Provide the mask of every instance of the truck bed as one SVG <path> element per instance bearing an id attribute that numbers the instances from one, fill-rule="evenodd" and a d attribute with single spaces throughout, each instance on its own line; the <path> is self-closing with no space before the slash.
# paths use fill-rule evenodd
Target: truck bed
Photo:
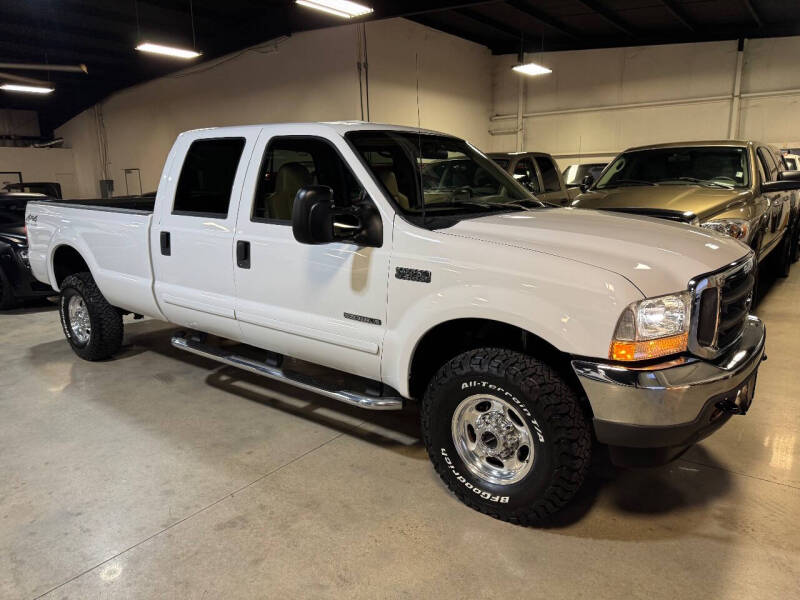
<path id="1" fill-rule="evenodd" d="M 154 196 L 145 196 L 57 201 L 30 201 L 26 209 L 26 220 L 31 268 L 35 277 L 41 281 L 48 282 L 57 291 L 60 285 L 59 265 L 77 252 L 89 268 L 100 290 L 111 304 L 131 312 L 163 318 L 154 297 L 150 233 L 153 216 Z"/>

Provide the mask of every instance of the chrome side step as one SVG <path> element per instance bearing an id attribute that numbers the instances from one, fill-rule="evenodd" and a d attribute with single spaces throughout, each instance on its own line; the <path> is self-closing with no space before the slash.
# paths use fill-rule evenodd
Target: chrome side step
<path id="1" fill-rule="evenodd" d="M 198 339 L 192 339 L 192 336 L 183 333 L 172 336 L 171 343 L 173 347 L 272 379 L 279 381 L 352 405 L 371 410 L 399 410 L 403 408 L 403 398 L 398 395 L 373 395 L 362 392 L 335 389 L 326 386 L 312 377 L 297 373 L 286 373 L 282 368 L 228 352 L 223 349 L 209 345 Z"/>

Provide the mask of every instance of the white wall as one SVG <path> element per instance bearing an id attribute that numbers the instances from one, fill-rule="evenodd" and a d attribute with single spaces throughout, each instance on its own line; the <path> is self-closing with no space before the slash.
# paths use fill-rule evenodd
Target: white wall
<path id="1" fill-rule="evenodd" d="M 737 41 L 549 53 L 527 56 L 552 68 L 553 74 L 525 78 L 524 128 L 524 149 L 547 151 L 557 156 L 562 165 L 577 161 L 579 154 L 587 162 L 610 157 L 629 146 L 670 141 L 728 138 L 737 60 Z M 745 48 L 741 87 L 741 106 L 738 118 L 738 137 L 785 145 L 800 139 L 800 115 L 796 110 L 800 101 L 800 70 L 795 57 L 800 56 L 800 37 L 748 40 Z M 493 131 L 512 130 L 509 134 L 493 136 L 490 146 L 495 151 L 516 150 L 516 121 L 519 75 L 511 71 L 516 56 L 493 56 L 493 115 L 509 115 L 508 119 L 493 119 L 490 126 Z M 788 95 L 764 97 L 747 96 L 777 90 L 794 90 Z M 644 103 L 653 106 L 629 106 Z"/>
<path id="2" fill-rule="evenodd" d="M 124 168 L 140 168 L 144 191 L 155 189 L 167 151 L 180 131 L 201 127 L 270 122 L 360 119 L 360 101 L 357 65 L 357 25 L 345 26 L 297 34 L 281 42 L 277 47 L 248 51 L 209 65 L 205 64 L 113 94 L 101 104 L 108 148 L 108 176 L 115 180 L 115 194 L 125 192 Z M 416 126 L 416 61 L 419 54 L 421 125 L 460 135 L 481 146 L 489 144 L 488 122 L 491 106 L 490 74 L 491 60 L 489 49 L 402 19 L 366 23 L 369 68 L 370 120 Z M 74 151 L 77 188 L 81 196 L 96 196 L 102 173 L 94 108 L 87 110 L 55 131 Z"/>
<path id="3" fill-rule="evenodd" d="M 22 173 L 23 181 L 40 181 L 57 182 L 61 184 L 63 196 L 68 197 L 78 194 L 78 189 L 75 179 L 75 167 L 72 149 L 45 148 L 0 147 L 0 172 L 13 171 L 18 171 Z M 0 177 L 0 188 L 2 183 L 11 179 L 4 177 Z"/>

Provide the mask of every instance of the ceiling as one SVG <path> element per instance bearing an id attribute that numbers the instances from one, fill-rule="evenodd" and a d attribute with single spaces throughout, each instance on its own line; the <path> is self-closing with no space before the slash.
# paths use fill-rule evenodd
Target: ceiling
<path id="1" fill-rule="evenodd" d="M 87 64 L 89 74 L 33 71 L 12 71 L 19 75 L 53 81 L 57 91 L 45 97 L 0 92 L 0 108 L 37 109 L 43 134 L 50 135 L 52 129 L 114 91 L 185 67 L 187 63 L 135 52 L 134 47 L 140 40 L 192 47 L 193 34 L 205 61 L 285 34 L 343 24 L 343 20 L 296 5 L 293 0 L 51 0 L 4 1 L 0 10 L 0 62 L 30 62 L 56 64 Z M 518 53 L 522 42 L 528 51 L 580 49 L 800 34 L 800 10 L 787 10 L 785 0 L 503 0 L 485 1 L 449 0 L 359 0 L 375 9 L 369 20 L 401 16 L 489 47 L 495 53 Z M 194 14 L 194 33 L 189 7 Z"/>

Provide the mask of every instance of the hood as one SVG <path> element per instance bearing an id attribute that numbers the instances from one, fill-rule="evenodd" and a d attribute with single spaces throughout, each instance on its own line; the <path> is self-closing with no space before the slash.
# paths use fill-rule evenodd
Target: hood
<path id="1" fill-rule="evenodd" d="M 662 184 L 655 186 L 627 186 L 608 189 L 590 190 L 578 196 L 572 206 L 581 208 L 604 209 L 624 209 L 667 210 L 683 213 L 689 212 L 703 220 L 725 209 L 731 205 L 743 202 L 751 197 L 750 189 L 730 189 L 706 187 L 697 185 L 684 185 Z"/>
<path id="2" fill-rule="evenodd" d="M 732 238 L 693 226 L 653 218 L 570 208 L 552 208 L 502 214 L 462 221 L 440 233 L 471 238 L 553 255 L 587 264 L 616 273 L 631 281 L 647 298 L 686 289 L 689 281 L 695 276 L 717 270 L 749 253 L 747 246 Z"/>

